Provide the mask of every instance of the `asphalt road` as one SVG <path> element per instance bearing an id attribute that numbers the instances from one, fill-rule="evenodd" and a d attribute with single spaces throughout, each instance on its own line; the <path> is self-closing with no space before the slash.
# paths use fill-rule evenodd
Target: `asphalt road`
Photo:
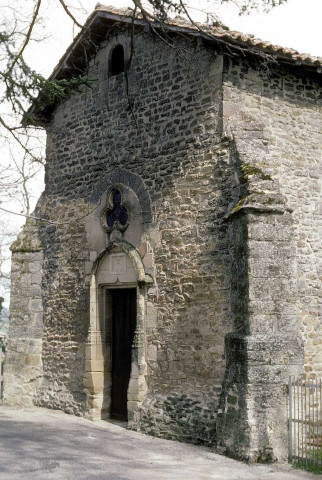
<path id="1" fill-rule="evenodd" d="M 92 422 L 82 418 L 70 416 L 61 412 L 44 409 L 25 409 L 21 410 L 0 406 L 0 480 L 7 480 L 117 480 L 238 480 L 268 480 L 273 479 L 280 480 L 313 479 L 317 480 L 317 476 L 285 466 L 274 466 L 260 465 L 250 466 L 216 454 L 206 448 L 160 439 L 127 430 L 122 425 L 108 422 Z"/>

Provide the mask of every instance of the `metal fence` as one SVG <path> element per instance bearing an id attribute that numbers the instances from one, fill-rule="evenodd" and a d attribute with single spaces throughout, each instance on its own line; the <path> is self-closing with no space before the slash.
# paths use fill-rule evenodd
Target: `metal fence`
<path id="1" fill-rule="evenodd" d="M 289 382 L 289 461 L 303 466 L 314 465 L 322 465 L 322 383 L 321 379 L 301 377 L 300 378 L 290 377 Z"/>
<path id="2" fill-rule="evenodd" d="M 2 344 L 0 340 L 0 403 L 2 402 L 3 388 L 3 358 L 4 356 L 2 350 Z"/>

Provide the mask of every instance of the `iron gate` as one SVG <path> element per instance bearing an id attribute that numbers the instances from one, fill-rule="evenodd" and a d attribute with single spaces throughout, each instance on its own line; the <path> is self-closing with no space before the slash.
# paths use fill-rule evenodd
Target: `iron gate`
<path id="1" fill-rule="evenodd" d="M 2 402 L 3 386 L 3 359 L 2 344 L 0 339 L 0 403 Z"/>
<path id="2" fill-rule="evenodd" d="M 314 465 L 322 465 L 322 412 L 321 408 L 322 404 L 322 383 L 321 379 L 313 378 L 306 378 L 305 376 L 300 378 L 290 377 L 289 382 L 289 462 L 297 464 L 301 466 Z"/>

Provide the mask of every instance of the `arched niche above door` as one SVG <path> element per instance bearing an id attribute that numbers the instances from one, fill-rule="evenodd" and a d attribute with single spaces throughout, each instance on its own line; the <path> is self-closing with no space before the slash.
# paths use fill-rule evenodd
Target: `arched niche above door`
<path id="1" fill-rule="evenodd" d="M 142 260 L 139 254 L 132 244 L 122 241 L 116 241 L 110 243 L 106 249 L 99 255 L 94 264 L 92 273 L 95 277 L 95 283 L 98 287 L 99 284 L 113 284 L 118 281 L 125 283 L 136 283 L 140 286 L 153 284 L 153 280 L 150 276 L 146 274 Z"/>
<path id="2" fill-rule="evenodd" d="M 137 275 L 131 260 L 127 254 L 121 251 L 115 253 L 111 253 L 105 256 L 100 263 L 99 268 L 97 274 L 97 285 L 104 284 L 127 283 L 137 283 Z"/>

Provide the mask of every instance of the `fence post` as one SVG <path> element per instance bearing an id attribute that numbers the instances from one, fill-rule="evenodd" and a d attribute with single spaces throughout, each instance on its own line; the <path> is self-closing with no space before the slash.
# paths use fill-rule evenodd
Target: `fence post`
<path id="1" fill-rule="evenodd" d="M 0 340 L 0 404 L 2 401 L 2 343 Z"/>
<path id="2" fill-rule="evenodd" d="M 292 463 L 292 454 L 293 450 L 292 439 L 292 378 L 290 375 L 289 380 L 289 462 Z"/>

